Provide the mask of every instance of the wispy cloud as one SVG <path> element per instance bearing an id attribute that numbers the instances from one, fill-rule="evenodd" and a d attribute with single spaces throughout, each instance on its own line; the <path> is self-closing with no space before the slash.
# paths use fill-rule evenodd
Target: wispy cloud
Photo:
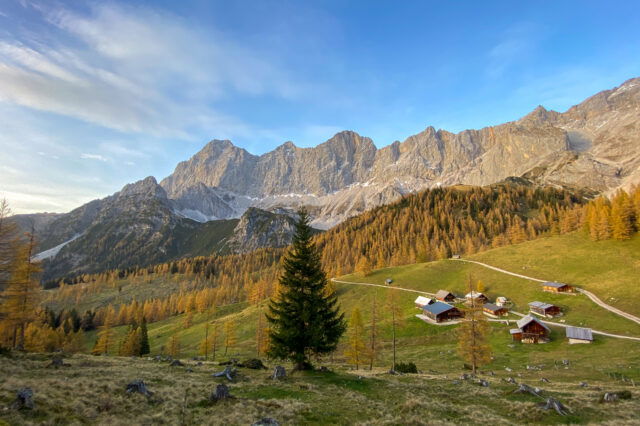
<path id="1" fill-rule="evenodd" d="M 522 22 L 513 25 L 504 31 L 499 41 L 488 50 L 487 57 L 487 65 L 485 71 L 487 76 L 491 78 L 499 78 L 504 75 L 507 70 L 519 61 L 530 57 L 538 42 L 541 36 L 541 29 L 530 23 Z"/>
<path id="2" fill-rule="evenodd" d="M 234 93 L 246 96 L 269 95 L 285 98 L 298 97 L 300 89 L 281 67 L 261 53 L 226 39 L 224 35 L 211 31 L 203 32 L 176 16 L 140 7 L 136 8 L 109 3 L 95 3 L 85 15 L 65 8 L 50 8 L 40 5 L 43 21 L 49 30 L 33 35 L 0 40 L 0 100 L 65 115 L 121 131 L 143 133 L 166 137 L 186 137 L 193 128 L 217 129 L 220 133 L 235 134 L 246 130 L 247 125 L 239 119 L 221 112 L 212 104 Z"/>
<path id="3" fill-rule="evenodd" d="M 86 153 L 82 153 L 80 156 L 80 158 L 84 159 L 95 160 L 106 162 L 109 160 L 105 157 L 101 155 L 97 154 Z"/>

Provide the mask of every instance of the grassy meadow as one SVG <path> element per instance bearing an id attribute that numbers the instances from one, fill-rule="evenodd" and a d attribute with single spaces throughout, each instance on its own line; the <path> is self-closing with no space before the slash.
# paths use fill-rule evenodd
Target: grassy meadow
<path id="1" fill-rule="evenodd" d="M 568 345 L 562 328 L 552 327 L 551 343 L 536 345 L 513 344 L 506 324 L 491 323 L 490 343 L 494 360 L 482 369 L 481 377 L 491 382 L 488 389 L 458 378 L 465 369 L 457 353 L 457 325 L 434 326 L 419 320 L 413 302 L 417 294 L 397 291 L 403 313 L 398 335 L 397 361 L 415 363 L 422 374 L 396 376 L 388 374 L 392 361 L 390 320 L 385 305 L 394 286 L 434 293 L 441 288 L 464 295 L 469 277 L 483 282 L 490 300 L 504 295 L 514 302 L 513 310 L 527 312 L 527 302 L 538 300 L 562 306 L 566 323 L 624 335 L 640 336 L 640 326 L 599 307 L 582 295 L 558 295 L 542 292 L 540 284 L 464 262 L 445 260 L 376 270 L 366 277 L 351 274 L 340 278 L 346 281 L 383 284 L 388 277 L 394 280 L 391 289 L 336 283 L 340 304 L 347 317 L 355 307 L 360 308 L 368 334 L 374 299 L 379 309 L 379 352 L 372 371 L 347 364 L 344 354 L 346 339 L 335 354 L 316 362 L 332 369 L 333 373 L 297 373 L 281 383 L 268 379 L 268 371 L 241 370 L 242 380 L 229 386 L 237 399 L 210 406 L 205 399 L 222 379 L 213 379 L 210 374 L 221 369 L 216 363 L 231 358 L 243 359 L 257 356 L 255 336 L 258 319 L 266 309 L 266 302 L 256 306 L 245 302 L 221 307 L 209 313 L 193 315 L 192 326 L 184 328 L 184 315 L 149 324 L 149 337 L 152 355 L 161 353 L 171 335 L 179 336 L 182 357 L 194 371 L 145 358 L 97 357 L 76 354 L 67 361 L 72 365 L 59 370 L 45 369 L 47 355 L 15 355 L 11 358 L 0 357 L 0 375 L 7 378 L 0 386 L 0 407 L 9 403 L 18 387 L 32 386 L 39 408 L 31 414 L 0 410 L 0 418 L 10 423 L 68 423 L 129 424 L 132 414 L 140 424 L 249 424 L 266 415 L 286 424 L 413 424 L 482 423 L 509 424 L 517 420 L 530 423 L 589 423 L 632 424 L 638 420 L 640 394 L 634 385 L 640 382 L 640 342 L 597 336 L 591 345 Z M 538 278 L 567 282 L 589 289 L 609 304 L 640 315 L 640 299 L 635 292 L 640 271 L 640 237 L 626 242 L 591 242 L 579 233 L 551 237 L 486 251 L 468 258 Z M 119 282 L 120 292 L 111 288 L 91 296 L 81 307 L 96 307 L 113 298 L 139 298 L 153 287 L 154 297 L 179 288 L 178 280 L 154 277 L 150 282 Z M 537 397 L 510 394 L 516 386 L 503 381 L 508 377 L 543 389 L 546 395 L 555 396 L 574 411 L 567 418 L 539 409 Z M 198 365 L 191 358 L 197 355 L 208 317 L 211 329 L 216 323 L 220 333 L 216 358 Z M 143 378 L 159 400 L 123 393 L 127 381 Z M 634 399 L 613 404 L 597 403 L 603 391 L 630 389 Z M 232 318 L 235 322 L 237 342 L 224 353 L 223 324 Z M 86 351 L 92 348 L 96 332 L 86 334 Z M 124 335 L 127 327 L 117 327 L 116 341 Z M 277 361 L 266 360 L 271 369 Z"/>

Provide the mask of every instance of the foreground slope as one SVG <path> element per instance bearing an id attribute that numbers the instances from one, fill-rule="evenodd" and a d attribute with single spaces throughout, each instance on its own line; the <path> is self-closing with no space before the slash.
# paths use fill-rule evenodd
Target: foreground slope
<path id="1" fill-rule="evenodd" d="M 185 367 L 171 367 L 165 362 L 157 362 L 150 359 L 111 358 L 76 355 L 65 360 L 69 366 L 58 369 L 46 369 L 50 357 L 38 355 L 20 355 L 13 358 L 0 357 L 0 374 L 7 379 L 0 384 L 0 405 L 7 406 L 14 400 L 15 389 L 27 386 L 34 390 L 36 408 L 32 411 L 0 410 L 0 420 L 12 424 L 34 424 L 38 423 L 73 424 L 83 423 L 116 425 L 141 424 L 182 424 L 247 425 L 266 417 L 272 418 L 285 425 L 310 424 L 363 424 L 386 425 L 409 424 L 527 424 L 587 423 L 632 424 L 640 407 L 635 389 L 607 377 L 590 379 L 587 387 L 580 386 L 578 381 L 583 369 L 580 364 L 555 371 L 541 371 L 518 370 L 518 381 L 538 386 L 541 377 L 552 376 L 552 381 L 541 385 L 544 397 L 556 397 L 571 409 L 573 413 L 563 417 L 540 408 L 543 398 L 512 393 L 518 386 L 501 380 L 514 373 L 500 371 L 495 375 L 480 374 L 490 383 L 489 387 L 480 387 L 472 380 L 459 380 L 457 376 L 428 371 L 418 375 L 392 376 L 381 371 L 354 373 L 334 366 L 335 372 L 313 372 L 297 373 L 281 381 L 270 380 L 268 371 L 241 369 L 239 381 L 233 383 L 211 377 L 211 373 L 222 368 L 209 362 L 199 363 L 187 360 Z M 606 391 L 618 391 L 623 389 L 632 389 L 632 399 L 613 404 L 600 404 L 598 399 Z M 143 379 L 154 395 L 150 398 L 125 393 L 126 385 L 135 379 Z M 207 400 L 218 383 L 227 383 L 234 399 L 213 404 Z"/>

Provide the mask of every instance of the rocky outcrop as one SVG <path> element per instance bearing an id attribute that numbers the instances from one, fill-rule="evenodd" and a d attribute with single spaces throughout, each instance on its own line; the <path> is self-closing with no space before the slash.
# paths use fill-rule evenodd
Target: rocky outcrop
<path id="1" fill-rule="evenodd" d="M 52 276 L 155 262 L 182 256 L 231 250 L 241 252 L 264 246 L 282 246 L 288 244 L 292 227 L 292 219 L 268 212 L 288 213 L 303 205 L 311 212 L 314 227 L 328 228 L 358 213 L 395 200 L 405 194 L 432 187 L 460 184 L 485 185 L 501 181 L 511 176 L 524 177 L 539 184 L 591 189 L 593 193 L 608 192 L 640 182 L 640 79 L 632 79 L 614 89 L 601 92 L 562 113 L 547 110 L 541 105 L 519 120 L 496 126 L 453 133 L 429 127 L 422 132 L 378 150 L 370 139 L 348 130 L 313 148 L 298 148 L 290 141 L 261 156 L 253 155 L 227 141 L 213 140 L 188 161 L 179 163 L 174 172 L 159 184 L 151 177 L 127 186 L 112 196 L 90 202 L 64 215 L 23 217 L 18 221 L 36 220 L 41 251 L 47 251 L 47 275 Z"/>
<path id="2" fill-rule="evenodd" d="M 234 230 L 232 237 L 228 239 L 227 245 L 232 252 L 239 253 L 249 252 L 264 247 L 285 247 L 291 243 L 295 230 L 295 218 L 282 214 L 276 214 L 252 207 L 243 214 Z"/>
<path id="3" fill-rule="evenodd" d="M 467 130 L 456 134 L 430 127 L 418 134 L 380 149 L 376 148 L 370 139 L 349 131 L 341 132 L 315 148 L 298 148 L 291 141 L 262 156 L 255 156 L 227 141 L 213 141 L 188 161 L 179 164 L 174 173 L 161 182 L 170 197 L 183 206 L 182 195 L 200 184 L 228 194 L 225 210 L 219 208 L 218 195 L 196 197 L 188 203 L 188 211 L 219 217 L 237 217 L 250 205 L 268 209 L 306 205 L 314 214 L 314 224 L 326 227 L 374 206 L 390 202 L 406 193 L 435 186 L 461 184 L 484 185 L 500 181 L 510 176 L 528 176 L 542 184 L 588 187 L 596 191 L 608 191 L 640 181 L 640 148 L 639 137 L 640 79 L 632 79 L 615 89 L 601 92 L 563 113 L 546 110 L 542 105 L 520 120 L 478 130 Z"/>

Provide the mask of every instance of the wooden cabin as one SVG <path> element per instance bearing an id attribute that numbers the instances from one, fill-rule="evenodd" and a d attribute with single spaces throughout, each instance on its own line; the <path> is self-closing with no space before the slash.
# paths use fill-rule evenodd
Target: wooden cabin
<path id="1" fill-rule="evenodd" d="M 562 314 L 561 308 L 552 304 L 542 302 L 538 301 L 534 301 L 529 303 L 530 312 L 543 317 L 554 317 L 558 316 Z"/>
<path id="2" fill-rule="evenodd" d="M 588 328 L 585 328 L 569 326 L 566 329 L 566 336 L 570 344 L 588 344 L 593 341 L 593 337 L 592 330 Z"/>
<path id="3" fill-rule="evenodd" d="M 501 296 L 496 298 L 496 305 L 501 307 L 510 305 L 511 302 L 505 297 L 503 296 Z"/>
<path id="4" fill-rule="evenodd" d="M 542 284 L 543 286 L 543 290 L 548 292 L 559 293 L 572 293 L 575 291 L 573 287 L 573 286 L 567 284 L 555 282 L 546 282 Z"/>
<path id="5" fill-rule="evenodd" d="M 422 296 L 418 296 L 415 301 L 416 308 L 422 309 L 424 306 L 429 305 L 436 302 L 434 301 L 436 300 Z"/>
<path id="6" fill-rule="evenodd" d="M 423 310 L 423 314 L 429 318 L 437 322 L 444 322 L 453 320 L 461 318 L 463 315 L 461 311 L 457 308 L 453 306 L 443 302 L 438 301 L 432 304 L 424 306 Z"/>
<path id="7" fill-rule="evenodd" d="M 521 341 L 522 339 L 522 330 L 518 329 L 520 328 L 516 328 L 514 329 L 510 329 L 510 333 L 513 341 Z"/>
<path id="8" fill-rule="evenodd" d="M 550 341 L 549 340 L 550 329 L 543 323 L 539 320 L 529 315 L 517 321 L 518 328 L 521 332 L 520 341 L 524 343 L 537 343 Z"/>
<path id="9" fill-rule="evenodd" d="M 494 317 L 499 317 L 508 315 L 509 310 L 505 307 L 490 303 L 485 303 L 483 306 L 483 313 L 489 316 Z"/>
<path id="10" fill-rule="evenodd" d="M 435 296 L 437 300 L 445 302 L 454 302 L 456 298 L 456 296 L 452 293 L 448 291 L 444 290 L 439 290 L 436 294 Z"/>
<path id="11" fill-rule="evenodd" d="M 452 257 L 452 259 L 460 259 L 461 257 L 461 255 L 459 254 L 453 254 Z"/>
<path id="12" fill-rule="evenodd" d="M 478 292 L 474 290 L 470 292 L 465 295 L 466 302 L 468 305 L 481 306 L 488 302 L 488 298 L 482 293 Z"/>

